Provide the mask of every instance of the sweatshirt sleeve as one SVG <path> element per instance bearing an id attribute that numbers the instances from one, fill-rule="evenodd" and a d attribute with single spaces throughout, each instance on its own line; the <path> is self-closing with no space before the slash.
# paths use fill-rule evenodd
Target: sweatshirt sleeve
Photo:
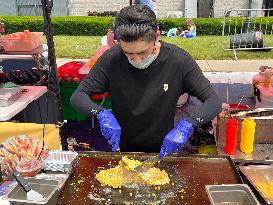
<path id="1" fill-rule="evenodd" d="M 196 111 L 191 113 L 191 114 L 185 118 L 194 125 L 192 126 L 200 126 L 210 121 L 221 112 L 221 106 L 222 108 L 221 102 L 217 94 L 213 89 L 209 81 L 203 74 L 201 70 L 195 61 L 188 55 L 184 64 L 184 71 L 185 69 L 183 85 L 184 92 L 188 93 L 192 96 L 197 97 L 202 103 L 197 109 Z"/>
<path id="2" fill-rule="evenodd" d="M 83 79 L 71 97 L 70 100 L 71 105 L 78 111 L 88 116 L 96 115 L 99 111 L 103 110 L 104 108 L 96 104 L 91 98 L 92 95 L 103 93 L 108 91 L 109 90 L 107 72 L 107 65 L 108 67 L 107 60 L 107 52 L 100 57 L 94 66 L 90 71 L 88 75 Z"/>

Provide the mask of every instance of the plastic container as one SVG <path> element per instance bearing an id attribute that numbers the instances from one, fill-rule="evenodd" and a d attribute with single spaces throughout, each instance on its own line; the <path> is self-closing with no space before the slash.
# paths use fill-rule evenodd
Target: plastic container
<path id="1" fill-rule="evenodd" d="M 25 51 L 31 51 L 38 47 L 42 45 L 42 39 L 43 33 L 41 32 L 30 32 L 27 30 L 23 31 L 25 32 L 19 32 L 7 35 L 0 37 L 0 45 L 3 46 L 4 50 L 8 52 L 13 52 L 20 51 L 24 52 Z"/>
<path id="2" fill-rule="evenodd" d="M 76 111 L 70 104 L 70 99 L 74 91 L 75 91 L 79 84 L 78 82 L 61 82 L 60 84 L 60 88 L 62 107 L 62 113 L 65 120 L 79 120 L 77 121 L 86 120 L 87 118 L 87 116 L 82 114 L 81 113 Z M 105 98 L 104 99 L 102 94 L 100 95 L 98 95 L 92 96 L 93 101 L 97 104 L 102 106 L 107 109 L 111 109 L 112 107 L 112 103 L 110 95 L 105 94 Z"/>
<path id="3" fill-rule="evenodd" d="M 109 93 L 110 92 L 107 92 L 103 94 L 94 95 L 91 97 L 93 101 L 97 104 L 102 106 L 103 107 L 107 109 L 112 109 L 112 104 L 111 97 Z"/>
<path id="4" fill-rule="evenodd" d="M 19 173 L 20 172 L 22 176 L 27 177 L 32 177 L 36 176 L 41 169 L 42 169 L 43 165 L 42 161 L 40 161 L 36 159 L 21 159 L 19 163 L 17 164 L 16 169 Z"/>
<path id="5" fill-rule="evenodd" d="M 253 118 L 245 118 L 242 123 L 241 136 L 240 146 L 240 150 L 245 153 L 252 153 L 254 148 L 254 142 L 255 130 L 256 124 Z"/>
<path id="6" fill-rule="evenodd" d="M 226 138 L 225 153 L 232 155 L 236 154 L 237 141 L 238 125 L 238 121 L 236 119 L 232 118 L 228 120 L 226 124 Z"/>
<path id="7" fill-rule="evenodd" d="M 70 99 L 73 93 L 76 89 L 78 87 L 79 83 L 75 82 L 60 82 L 60 92 L 61 96 L 62 112 L 63 116 L 65 120 L 79 120 L 77 121 L 86 120 L 87 118 L 87 116 L 82 114 L 74 109 L 71 105 L 70 103 Z"/>

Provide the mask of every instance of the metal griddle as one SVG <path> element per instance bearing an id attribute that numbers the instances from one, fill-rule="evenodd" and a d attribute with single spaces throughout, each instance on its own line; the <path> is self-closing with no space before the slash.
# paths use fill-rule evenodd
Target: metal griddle
<path id="1" fill-rule="evenodd" d="M 102 187 L 95 177 L 99 170 L 116 166 L 120 159 L 120 155 L 111 153 L 101 152 L 85 152 L 79 154 L 79 159 L 74 174 L 68 180 L 58 200 L 58 205 L 68 205 L 113 204 L 152 204 L 152 202 L 155 204 L 201 204 L 203 205 L 210 204 L 210 202 L 205 189 L 205 185 L 228 184 L 240 184 L 242 181 L 236 168 L 229 157 L 223 156 L 224 157 L 215 156 L 215 157 L 195 155 L 186 156 L 176 155 L 166 156 L 163 161 L 155 166 L 166 170 L 170 177 L 171 181 L 170 185 L 161 186 L 159 190 L 154 187 L 144 186 L 135 186 L 123 187 L 120 189 L 115 189 L 108 187 Z M 144 160 L 155 155 L 143 153 L 124 153 L 128 157 L 140 160 Z"/>

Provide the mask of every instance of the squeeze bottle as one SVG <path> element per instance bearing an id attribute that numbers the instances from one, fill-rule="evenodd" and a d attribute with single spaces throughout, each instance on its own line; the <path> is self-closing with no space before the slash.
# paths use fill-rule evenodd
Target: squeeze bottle
<path id="1" fill-rule="evenodd" d="M 240 150 L 245 153 L 249 153 L 253 152 L 254 146 L 254 139 L 256 123 L 255 123 L 254 119 L 250 118 L 245 118 L 242 123 L 241 136 L 240 146 Z"/>
<path id="2" fill-rule="evenodd" d="M 225 153 L 229 154 L 230 155 L 234 155 L 236 152 L 237 141 L 238 125 L 238 121 L 236 119 L 232 118 L 228 120 L 226 124 L 226 138 Z"/>

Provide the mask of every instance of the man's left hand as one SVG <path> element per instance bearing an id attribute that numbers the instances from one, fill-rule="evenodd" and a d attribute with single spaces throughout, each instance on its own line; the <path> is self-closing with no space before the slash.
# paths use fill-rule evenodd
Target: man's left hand
<path id="1" fill-rule="evenodd" d="M 176 126 L 176 127 L 171 130 L 166 136 L 163 142 L 163 144 L 160 151 L 160 159 L 162 159 L 165 155 L 166 151 L 169 154 L 171 154 L 180 150 L 186 143 L 188 139 L 192 133 L 193 129 L 193 127 L 191 123 L 184 119 L 183 118 Z"/>

